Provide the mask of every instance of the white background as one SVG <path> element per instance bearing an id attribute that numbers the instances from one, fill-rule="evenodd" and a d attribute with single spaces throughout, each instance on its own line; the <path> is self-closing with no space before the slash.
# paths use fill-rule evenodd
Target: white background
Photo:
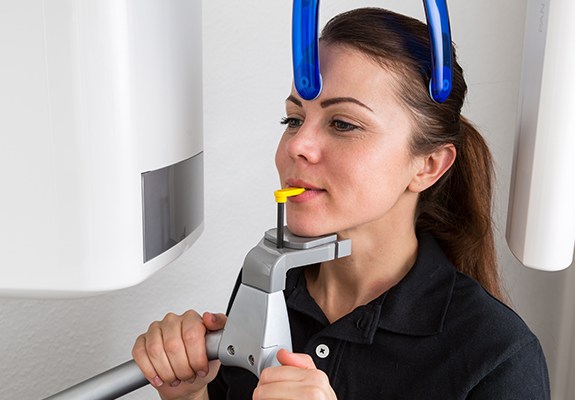
<path id="1" fill-rule="evenodd" d="M 278 186 L 273 159 L 274 150 L 283 128 L 279 124 L 291 82 L 291 1 L 244 0 L 240 1 L 204 0 L 204 49 L 205 195 L 206 205 L 204 234 L 185 256 L 137 287 L 86 299 L 66 300 L 40 300 L 0 299 L 0 399 L 40 399 L 129 359 L 132 342 L 154 319 L 161 319 L 167 311 L 182 312 L 188 309 L 224 311 L 231 288 L 247 251 L 257 243 L 264 231 L 275 224 L 275 206 L 272 193 Z M 504 232 L 515 126 L 525 10 L 525 0 L 451 0 L 449 4 L 453 36 L 470 89 L 464 112 L 485 135 L 495 155 L 498 178 L 496 208 L 498 250 L 505 281 L 515 308 L 541 339 L 548 359 L 555 399 L 575 398 L 575 389 L 568 386 L 575 376 L 571 369 L 573 320 L 571 309 L 575 295 L 571 294 L 575 285 L 574 272 L 545 273 L 526 269 L 513 259 L 505 245 Z M 322 2 L 321 24 L 338 12 L 364 5 L 384 7 L 424 19 L 421 1 L 390 0 L 372 1 L 333 0 Z M 155 398 L 149 386 L 125 397 L 132 399 Z"/>

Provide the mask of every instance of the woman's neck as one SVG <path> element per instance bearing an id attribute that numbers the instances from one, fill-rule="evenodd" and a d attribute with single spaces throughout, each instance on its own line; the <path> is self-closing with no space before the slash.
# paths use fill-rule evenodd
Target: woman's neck
<path id="1" fill-rule="evenodd" d="M 357 307 L 368 303 L 398 283 L 409 272 L 415 261 L 417 254 L 417 240 L 413 226 L 409 226 L 402 230 L 395 227 L 384 232 L 364 229 L 359 232 L 349 232 L 341 234 L 342 238 L 350 238 L 352 242 L 352 252 L 350 256 L 321 264 L 319 268 L 306 270 L 306 276 L 308 290 L 331 323 L 347 314 Z"/>

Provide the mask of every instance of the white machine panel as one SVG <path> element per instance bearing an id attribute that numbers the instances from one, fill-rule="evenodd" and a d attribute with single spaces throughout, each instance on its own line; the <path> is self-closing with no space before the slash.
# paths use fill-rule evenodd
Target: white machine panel
<path id="1" fill-rule="evenodd" d="M 0 243 L 2 258 L 0 265 L 0 296 L 64 297 L 97 293 L 135 285 L 175 259 L 193 243 L 203 229 L 203 182 L 201 2 L 192 0 L 19 0 L 0 3 L 0 164 Z M 143 227 L 147 226 L 147 239 L 160 243 L 150 253 Z M 155 185 L 144 190 L 146 178 L 155 177 Z M 147 193 L 148 214 L 143 208 Z"/>
<path id="2" fill-rule="evenodd" d="M 575 2 L 571 0 L 529 0 L 527 5 L 522 80 L 517 140 L 508 217 L 507 238 L 509 246 L 513 253 L 524 265 L 537 269 L 552 271 L 566 268 L 572 263 L 575 240 L 575 116 L 575 52 L 571 47 L 575 40 Z"/>

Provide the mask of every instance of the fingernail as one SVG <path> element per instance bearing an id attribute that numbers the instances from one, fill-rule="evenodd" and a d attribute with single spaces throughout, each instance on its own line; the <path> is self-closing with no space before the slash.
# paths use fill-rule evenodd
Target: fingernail
<path id="1" fill-rule="evenodd" d="M 195 382 L 196 378 L 196 376 L 193 377 L 188 380 L 187 379 L 187 383 L 192 384 Z"/>
<path id="2" fill-rule="evenodd" d="M 215 322 L 213 323 L 217 322 L 217 318 L 215 314 L 211 314 L 211 318 L 212 322 Z"/>
<path id="3" fill-rule="evenodd" d="M 170 382 L 170 387 L 176 387 L 180 385 L 181 381 L 180 380 L 177 380 L 173 381 L 171 384 Z"/>
<path id="4" fill-rule="evenodd" d="M 158 387 L 162 386 L 164 382 L 163 382 L 159 376 L 155 376 L 152 380 L 152 384 L 156 387 Z"/>
<path id="5" fill-rule="evenodd" d="M 207 373 L 204 371 L 197 371 L 197 375 L 202 378 L 203 378 L 207 376 Z"/>

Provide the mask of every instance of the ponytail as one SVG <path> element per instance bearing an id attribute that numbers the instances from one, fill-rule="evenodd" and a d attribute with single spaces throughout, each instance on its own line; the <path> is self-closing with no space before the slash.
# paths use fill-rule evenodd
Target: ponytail
<path id="1" fill-rule="evenodd" d="M 460 118 L 459 142 L 457 146 L 457 155 L 454 165 L 437 183 L 422 194 L 418 206 L 417 228 L 431 232 L 435 237 L 450 260 L 457 269 L 479 281 L 486 290 L 502 301 L 507 300 L 501 285 L 496 258 L 492 225 L 493 164 L 491 153 L 484 139 L 471 123 L 463 117 Z"/>

